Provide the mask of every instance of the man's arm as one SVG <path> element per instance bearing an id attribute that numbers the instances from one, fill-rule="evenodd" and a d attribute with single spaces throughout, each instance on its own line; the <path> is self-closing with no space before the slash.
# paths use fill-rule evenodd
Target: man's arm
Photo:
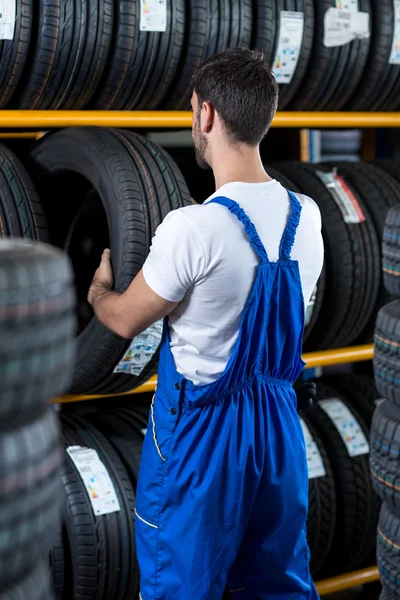
<path id="1" fill-rule="evenodd" d="M 143 331 L 153 323 L 166 316 L 176 307 L 178 303 L 165 300 L 153 291 L 147 284 L 141 270 L 127 290 L 122 294 L 112 291 L 113 276 L 109 250 L 104 250 L 100 265 L 96 272 L 88 294 L 88 299 L 98 319 L 109 329 L 124 338 L 131 339 Z"/>

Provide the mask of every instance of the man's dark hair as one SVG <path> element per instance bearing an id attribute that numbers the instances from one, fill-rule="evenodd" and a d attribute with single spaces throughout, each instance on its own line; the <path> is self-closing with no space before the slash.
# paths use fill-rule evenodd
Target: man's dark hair
<path id="1" fill-rule="evenodd" d="M 259 144 L 267 132 L 277 109 L 279 88 L 270 66 L 262 52 L 239 48 L 235 48 L 216 54 L 204 62 L 194 75 L 194 90 L 198 97 L 200 111 L 202 102 L 210 102 L 225 124 L 228 133 L 233 143 L 239 142 L 254 146 Z"/>

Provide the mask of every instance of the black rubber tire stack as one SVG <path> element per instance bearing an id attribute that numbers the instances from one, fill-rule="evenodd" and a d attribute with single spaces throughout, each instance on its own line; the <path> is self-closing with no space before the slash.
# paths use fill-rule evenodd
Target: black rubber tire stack
<path id="1" fill-rule="evenodd" d="M 359 194 L 348 184 L 349 193 L 364 218 L 360 217 L 359 222 L 348 222 L 338 201 L 330 186 L 325 184 L 321 179 L 332 171 L 325 165 L 316 165 L 296 162 L 276 163 L 275 168 L 293 181 L 299 191 L 315 199 L 321 211 L 322 219 L 322 229 L 325 246 L 325 277 L 322 303 L 319 308 L 318 321 L 319 327 L 313 327 L 308 336 L 305 348 L 314 350 L 349 345 L 359 337 L 367 325 L 374 311 L 379 290 L 379 270 L 371 272 L 368 270 L 379 263 L 377 236 L 368 209 Z M 370 295 L 364 294 L 367 288 Z"/>
<path id="2" fill-rule="evenodd" d="M 376 542 L 376 524 L 378 515 L 377 504 L 370 480 L 368 460 L 368 445 L 366 440 L 363 454 L 351 456 L 348 449 L 341 436 L 333 419 L 325 412 L 327 403 L 340 401 L 341 405 L 349 410 L 355 423 L 367 440 L 368 436 L 368 429 L 363 419 L 347 399 L 330 387 L 317 383 L 317 404 L 304 413 L 315 428 L 318 434 L 324 441 L 326 452 L 331 465 L 335 481 L 336 495 L 336 523 L 333 540 L 324 565 L 320 573 L 321 577 L 329 576 L 360 567 L 373 550 Z"/>
<path id="3" fill-rule="evenodd" d="M 325 475 L 321 474 L 317 476 L 313 477 L 309 470 L 309 501 L 308 522 L 307 526 L 308 532 L 308 541 L 311 554 L 310 568 L 313 578 L 317 575 L 324 563 L 331 547 L 334 535 L 336 523 L 336 497 L 335 484 L 331 466 L 326 450 L 325 446 L 320 436 L 305 412 L 302 412 L 301 418 L 308 430 L 316 447 L 310 442 L 306 446 L 307 454 L 307 458 L 309 465 L 313 458 L 312 454 L 318 450 L 323 464 Z"/>
<path id="4" fill-rule="evenodd" d="M 279 110 L 290 108 L 290 103 L 298 92 L 307 70 L 309 66 L 314 35 L 314 24 L 315 18 L 313 0 L 254 0 L 254 20 L 252 47 L 262 51 L 273 67 L 276 63 L 278 58 L 277 54 L 282 24 L 282 11 L 288 11 L 303 14 L 304 21 L 303 38 L 297 65 L 290 83 L 280 85 Z"/>
<path id="5" fill-rule="evenodd" d="M 371 444 L 370 467 L 373 486 L 383 502 L 378 530 L 377 547 L 378 564 L 382 584 L 386 595 L 398 593 L 399 577 L 400 521 L 400 400 L 399 386 L 400 380 L 400 300 L 396 300 L 379 310 L 376 324 L 374 350 L 374 372 L 377 389 L 385 400 L 380 403 L 374 414 L 371 432 Z M 400 297 L 399 289 L 396 278 L 397 255 L 400 242 L 397 237 L 398 227 L 398 204 L 388 212 L 383 239 L 383 265 L 384 281 L 388 291 Z"/>
<path id="6" fill-rule="evenodd" d="M 294 100 L 291 106 L 294 110 L 340 110 L 347 104 L 358 85 L 364 73 L 364 69 L 367 62 L 370 45 L 370 39 L 357 39 L 343 46 L 335 47 L 325 47 L 324 42 L 324 21 L 326 12 L 330 8 L 337 8 L 336 0 L 315 0 L 315 31 L 312 49 L 312 58 L 307 72 L 301 86 L 301 91 Z M 358 0 L 358 10 L 369 13 L 371 21 L 371 0 Z"/>
<path id="7" fill-rule="evenodd" d="M 69 230 L 82 203 L 89 193 L 94 191 L 98 202 L 96 210 L 105 213 L 107 239 L 101 239 L 99 243 L 106 247 L 110 243 L 116 290 L 123 293 L 141 268 L 148 253 L 151 241 L 157 227 L 169 212 L 190 203 L 190 195 L 179 169 L 166 152 L 148 140 L 128 131 L 92 128 L 63 130 L 48 136 L 34 147 L 32 154 L 33 168 L 43 185 L 41 192 L 54 245 L 64 247 L 71 235 Z M 71 389 L 72 393 L 114 393 L 128 391 L 139 385 L 155 372 L 157 360 L 157 350 L 151 355 L 138 375 L 113 372 L 128 350 L 131 342 L 110 332 L 93 317 L 78 338 L 78 352 L 77 365 Z M 88 277 L 86 286 L 77 292 L 83 300 L 86 295 L 94 270 L 87 268 Z M 82 255 L 78 254 L 76 266 L 83 270 Z M 54 203 L 54 193 L 58 198 L 58 203 Z M 157 332 L 158 345 L 161 338 Z"/>
<path id="8" fill-rule="evenodd" d="M 0 240 L 0 367 L 2 383 L 0 393 L 0 598 L 17 600 L 21 598 L 50 599 L 48 573 L 45 564 L 47 554 L 59 525 L 61 506 L 61 488 L 59 478 L 59 467 L 61 463 L 58 423 L 55 411 L 44 404 L 53 396 L 63 394 L 71 382 L 75 359 L 75 317 L 74 312 L 75 296 L 72 286 L 72 271 L 66 256 L 59 251 L 41 243 L 18 240 Z"/>
<path id="9" fill-rule="evenodd" d="M 345 109 L 359 111 L 397 111 L 400 106 L 400 65 L 389 63 L 393 45 L 396 24 L 394 4 L 393 0 L 371 0 L 372 10 L 371 31 L 371 45 L 367 63 L 360 84 Z"/>

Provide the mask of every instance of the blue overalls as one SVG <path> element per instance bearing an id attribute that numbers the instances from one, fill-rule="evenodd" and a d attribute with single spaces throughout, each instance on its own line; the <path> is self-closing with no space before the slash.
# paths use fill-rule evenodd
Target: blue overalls
<path id="1" fill-rule="evenodd" d="M 306 523 L 308 503 L 308 478 L 304 438 L 296 407 L 296 397 L 292 385 L 304 367 L 301 357 L 304 307 L 298 264 L 289 257 L 302 210 L 298 200 L 290 191 L 291 213 L 281 241 L 279 261 L 271 263 L 253 224 L 237 203 L 221 196 L 210 201 L 227 207 L 239 219 L 260 262 L 253 287 L 243 314 L 236 346 L 224 372 L 216 382 L 197 387 L 177 372 L 170 348 L 169 330 L 166 323 L 161 350 L 157 390 L 150 413 L 148 432 L 145 439 L 136 500 L 136 529 L 137 551 L 141 573 L 141 600 L 221 600 L 227 584 L 233 599 L 243 600 L 304 599 L 316 600 L 318 596 L 309 573 L 309 552 L 306 537 Z"/>

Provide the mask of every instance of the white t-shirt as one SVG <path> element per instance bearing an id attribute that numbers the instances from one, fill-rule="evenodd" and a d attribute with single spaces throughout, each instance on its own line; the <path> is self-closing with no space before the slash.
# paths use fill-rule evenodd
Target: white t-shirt
<path id="1" fill-rule="evenodd" d="M 289 216 L 290 206 L 287 191 L 275 180 L 253 184 L 235 182 L 223 186 L 202 205 L 194 205 L 176 210 L 167 215 L 153 239 L 150 253 L 143 268 L 144 278 L 153 291 L 166 300 L 180 303 L 169 317 L 172 351 L 178 371 L 197 386 L 217 380 L 222 373 L 233 351 L 238 334 L 241 316 L 254 281 L 258 259 L 251 247 L 240 222 L 226 207 L 215 204 L 206 205 L 208 201 L 217 196 L 225 196 L 237 202 L 252 220 L 265 247 L 270 261 L 278 260 L 280 241 Z M 315 202 L 306 196 L 297 195 L 303 209 L 292 252 L 292 258 L 298 260 L 305 305 L 307 306 L 323 265 L 323 247 L 320 212 Z"/>

